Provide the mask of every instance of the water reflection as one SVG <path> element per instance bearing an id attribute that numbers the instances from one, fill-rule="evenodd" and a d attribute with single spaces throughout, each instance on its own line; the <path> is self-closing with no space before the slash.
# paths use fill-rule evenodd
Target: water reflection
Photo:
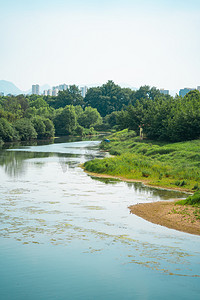
<path id="1" fill-rule="evenodd" d="M 195 276 L 199 274 L 192 259 L 197 260 L 196 246 L 186 234 L 176 233 L 171 234 L 169 229 L 162 228 L 129 214 L 128 206 L 140 202 L 146 202 L 183 197 L 183 193 L 147 187 L 140 183 L 123 182 L 113 179 L 91 177 L 84 172 L 78 165 L 91 157 L 100 157 L 105 154 L 98 150 L 98 141 L 80 142 L 56 143 L 49 145 L 25 146 L 0 153 L 0 173 L 1 177 L 0 188 L 0 211 L 1 227 L 0 238 L 14 239 L 24 245 L 38 244 L 42 245 L 61 246 L 65 249 L 72 244 L 78 245 L 81 260 L 84 260 L 83 253 L 89 253 L 93 255 L 100 252 L 106 257 L 109 252 L 113 262 L 118 258 L 121 264 L 130 264 L 141 265 L 166 274 L 174 273 L 184 276 Z M 191 270 L 187 270 L 188 266 L 191 266 Z M 132 275 L 136 275 L 133 270 Z"/>
<path id="2" fill-rule="evenodd" d="M 102 157 L 106 154 L 99 152 L 98 147 L 99 141 L 90 141 L 90 143 L 84 141 L 77 138 L 62 137 L 62 138 L 55 139 L 55 143 L 47 141 L 34 141 L 29 144 L 25 143 L 16 144 L 11 144 L 7 145 L 7 149 L 0 151 L 0 164 L 8 175 L 13 177 L 18 176 L 26 172 L 25 161 L 30 159 L 36 163 L 41 166 L 45 163 L 42 159 L 46 158 L 55 157 L 59 157 L 59 162 L 64 172 L 66 172 L 70 167 L 74 167 L 81 162 L 92 159 L 95 157 Z M 64 141 L 68 140 L 68 143 L 57 143 L 60 141 Z M 75 140 L 78 142 L 71 142 Z M 37 158 L 39 160 L 36 162 Z"/>
<path id="3" fill-rule="evenodd" d="M 158 198 L 164 200 L 174 199 L 179 198 L 185 198 L 187 194 L 188 193 L 178 191 L 162 189 L 163 188 L 157 188 L 149 186 L 144 185 L 143 183 L 137 182 L 125 182 L 125 183 L 129 189 L 133 191 L 133 193 L 144 194 L 153 198 Z M 122 181 L 118 179 L 108 178 L 101 178 L 93 176 L 92 177 L 91 175 L 92 179 L 108 184 L 116 185 Z"/>
<path id="4" fill-rule="evenodd" d="M 24 161 L 27 159 L 31 159 L 41 157 L 39 158 L 44 158 L 50 156 L 45 153 L 24 152 L 17 152 L 7 151 L 3 151 L 1 152 L 0 153 L 0 166 L 2 166 L 7 174 L 12 177 L 18 176 L 24 173 L 25 173 L 26 169 Z"/>

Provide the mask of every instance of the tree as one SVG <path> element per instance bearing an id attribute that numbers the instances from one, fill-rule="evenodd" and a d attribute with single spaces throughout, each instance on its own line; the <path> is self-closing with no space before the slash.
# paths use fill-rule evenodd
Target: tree
<path id="1" fill-rule="evenodd" d="M 96 108 L 88 107 L 86 107 L 84 111 L 84 112 L 81 113 L 78 118 L 78 123 L 82 126 L 86 128 L 93 127 L 102 123 L 102 119 L 99 113 Z"/>
<path id="2" fill-rule="evenodd" d="M 77 120 L 75 111 L 74 106 L 70 105 L 67 106 L 57 114 L 54 120 L 55 130 L 56 130 L 56 134 L 61 135 L 68 135 L 72 134 L 75 129 L 77 125 Z"/>
<path id="3" fill-rule="evenodd" d="M 5 119 L 4 118 L 0 118 L 0 139 L 1 137 L 4 142 L 9 142 L 17 139 L 17 135 L 16 132 L 10 123 Z"/>
<path id="4" fill-rule="evenodd" d="M 44 122 L 41 117 L 37 116 L 33 118 L 32 121 L 33 126 L 37 133 L 37 138 L 41 139 L 42 138 L 45 136 L 46 128 L 45 124 L 44 123 Z"/>
<path id="5" fill-rule="evenodd" d="M 122 88 L 118 85 L 117 85 L 112 81 L 110 80 L 105 84 L 100 87 L 93 88 L 89 89 L 86 95 L 85 100 L 86 105 L 97 109 L 103 118 L 104 117 L 108 114 L 112 113 L 114 111 L 118 111 L 120 110 L 131 103 L 133 96 L 134 92 L 130 89 L 126 88 Z"/>
<path id="6" fill-rule="evenodd" d="M 30 103 L 30 107 L 35 107 L 33 108 L 39 109 L 44 107 L 48 107 L 48 105 L 46 101 L 41 97 L 39 97 L 37 98 L 31 102 Z"/>
<path id="7" fill-rule="evenodd" d="M 37 133 L 32 124 L 30 120 L 25 118 L 23 119 L 21 119 L 15 122 L 14 126 L 19 135 L 20 139 L 23 141 L 27 141 L 32 139 L 36 139 L 37 137 Z"/>
<path id="8" fill-rule="evenodd" d="M 68 90 L 59 91 L 58 96 L 54 100 L 49 102 L 49 103 L 53 108 L 57 109 L 62 107 L 63 108 L 68 105 L 72 105 L 74 106 L 79 105 L 83 106 L 84 104 L 83 98 L 79 89 L 76 85 L 71 85 Z"/>
<path id="9" fill-rule="evenodd" d="M 53 122 L 49 119 L 47 118 L 46 117 L 43 121 L 45 126 L 45 136 L 46 138 L 50 138 L 54 137 L 55 133 L 55 130 Z"/>

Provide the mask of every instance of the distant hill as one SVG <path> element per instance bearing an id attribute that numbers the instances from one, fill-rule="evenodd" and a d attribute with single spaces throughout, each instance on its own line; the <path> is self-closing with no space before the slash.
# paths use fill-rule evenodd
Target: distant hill
<path id="1" fill-rule="evenodd" d="M 23 94 L 30 94 L 32 93 L 32 89 L 30 89 L 27 91 L 23 91 L 19 89 L 16 85 L 9 81 L 4 80 L 0 80 L 0 93 L 3 92 L 5 96 L 8 94 L 16 95 Z M 40 93 L 43 93 L 44 90 L 47 90 L 51 88 L 48 84 L 47 84 L 40 86 Z M 120 83 L 122 84 L 118 84 L 123 88 L 128 88 L 126 87 L 133 89 L 131 90 L 136 90 L 137 88 L 131 86 L 125 83 Z M 101 84 L 85 84 L 79 86 L 85 86 L 85 85 L 89 88 L 99 86 L 101 86 Z"/>
<path id="2" fill-rule="evenodd" d="M 0 93 L 3 92 L 5 96 L 8 94 L 16 95 L 23 94 L 30 94 L 32 93 L 32 89 L 30 89 L 27 91 L 23 91 L 19 89 L 16 85 L 9 81 L 4 80 L 0 80 Z M 40 92 L 42 93 L 45 89 L 47 90 L 51 87 L 47 84 L 44 85 L 40 87 Z"/>
<path id="3" fill-rule="evenodd" d="M 11 94 L 16 95 L 24 93 L 23 91 L 22 91 L 11 82 L 4 80 L 0 80 L 0 92 L 2 92 L 5 94 L 3 95 Z"/>

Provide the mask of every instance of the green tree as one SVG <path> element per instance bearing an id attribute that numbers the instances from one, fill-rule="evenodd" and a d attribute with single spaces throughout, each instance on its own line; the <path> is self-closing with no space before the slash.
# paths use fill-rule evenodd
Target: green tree
<path id="1" fill-rule="evenodd" d="M 114 111 L 118 111 L 130 104 L 132 101 L 134 92 L 130 89 L 126 88 L 122 88 L 118 85 L 117 85 L 112 81 L 110 80 L 105 84 L 100 87 L 93 88 L 89 89 L 86 95 L 85 100 L 86 105 L 97 109 L 103 118 L 104 117 L 108 114 L 110 114 Z"/>
<path id="2" fill-rule="evenodd" d="M 17 139 L 17 135 L 16 132 L 10 123 L 5 119 L 4 118 L 0 118 L 0 139 L 1 137 L 4 142 L 9 142 Z"/>
<path id="3" fill-rule="evenodd" d="M 18 133 L 21 140 L 23 141 L 27 141 L 32 139 L 36 139 L 37 137 L 37 133 L 32 124 L 30 120 L 25 118 L 23 119 L 17 120 L 14 125 Z"/>
<path id="4" fill-rule="evenodd" d="M 88 107 L 86 107 L 84 111 L 84 112 L 81 113 L 78 118 L 78 123 L 82 126 L 86 128 L 93 127 L 102 123 L 102 119 L 99 113 L 96 108 Z"/>
<path id="5" fill-rule="evenodd" d="M 59 111 L 54 120 L 55 130 L 56 130 L 56 134 L 61 135 L 69 135 L 73 133 L 76 128 L 77 124 L 77 120 L 75 111 L 74 106 L 70 105 L 68 105 L 63 109 Z"/>
<path id="6" fill-rule="evenodd" d="M 53 122 L 49 119 L 47 118 L 46 117 L 43 121 L 45 126 L 45 136 L 46 138 L 50 138 L 54 137 L 55 133 L 55 130 Z"/>
<path id="7" fill-rule="evenodd" d="M 48 105 L 46 101 L 41 97 L 39 97 L 37 98 L 31 102 L 30 103 L 30 107 L 36 107 L 34 108 L 38 109 L 45 107 L 48 107 Z"/>
<path id="8" fill-rule="evenodd" d="M 35 116 L 37 117 L 34 117 L 31 121 L 33 125 L 35 130 L 36 130 L 37 134 L 37 138 L 41 139 L 42 138 L 45 136 L 46 128 L 45 124 L 44 123 L 44 122 L 40 116 Z"/>
<path id="9" fill-rule="evenodd" d="M 58 96 L 52 99 L 48 102 L 50 106 L 51 106 L 56 109 L 61 108 L 63 108 L 68 105 L 72 105 L 74 106 L 79 105 L 83 106 L 84 104 L 83 98 L 79 89 L 76 85 L 71 85 L 68 90 L 59 91 Z"/>

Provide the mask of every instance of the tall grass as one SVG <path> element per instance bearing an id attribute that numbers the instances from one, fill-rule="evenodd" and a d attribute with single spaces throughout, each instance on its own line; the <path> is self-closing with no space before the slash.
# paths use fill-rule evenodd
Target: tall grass
<path id="1" fill-rule="evenodd" d="M 102 173 L 124 177 L 130 179 L 142 179 L 148 180 L 150 184 L 161 186 L 166 186 L 182 188 L 190 190 L 195 189 L 195 186 L 200 186 L 200 140 L 189 141 L 178 143 L 161 143 L 147 140 L 141 141 L 137 138 L 135 132 L 126 129 L 109 136 L 110 143 L 102 142 L 100 147 L 116 157 L 101 159 L 97 159 L 85 163 L 85 169 L 91 172 Z"/>

